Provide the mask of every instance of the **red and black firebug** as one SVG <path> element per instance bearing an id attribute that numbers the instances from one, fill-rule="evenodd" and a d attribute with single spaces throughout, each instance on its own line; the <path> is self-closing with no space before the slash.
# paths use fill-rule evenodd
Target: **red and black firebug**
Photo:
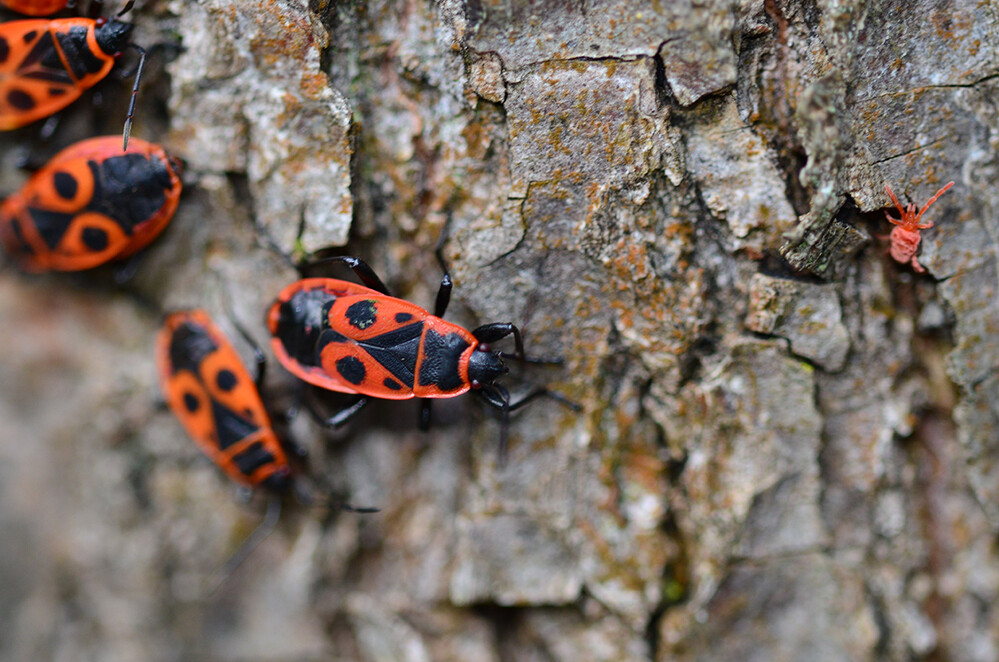
<path id="1" fill-rule="evenodd" d="M 83 270 L 133 255 L 153 241 L 168 225 L 177 207 L 182 188 L 179 162 L 172 158 L 158 145 L 137 139 L 123 153 L 119 136 L 106 136 L 81 141 L 60 152 L 30 178 L 23 188 L 0 203 L 0 244 L 22 270 L 34 272 Z"/>
<path id="2" fill-rule="evenodd" d="M 288 460 L 260 396 L 257 380 L 252 378 L 229 340 L 203 310 L 176 311 L 167 317 L 156 341 L 156 359 L 162 392 L 167 403 L 200 449 L 234 481 L 250 488 L 262 487 L 277 492 L 285 491 L 290 484 L 291 472 Z"/>
<path id="3" fill-rule="evenodd" d="M 161 389 L 167 404 L 200 449 L 233 480 L 246 488 L 266 490 L 270 495 L 266 518 L 247 538 L 219 572 L 215 587 L 223 581 L 275 527 L 281 512 L 281 497 L 294 489 L 296 496 L 304 503 L 366 513 L 377 512 L 372 508 L 355 508 L 347 504 L 316 500 L 295 481 L 285 448 L 295 446 L 279 439 L 260 395 L 260 386 L 264 376 L 266 362 L 262 351 L 254 347 L 257 358 L 257 376 L 251 377 L 234 346 L 206 312 L 200 310 L 177 311 L 167 316 L 156 340 L 156 357 Z M 252 344 L 248 334 L 239 326 L 240 333 Z M 296 456 L 304 453 L 294 448 Z"/>
<path id="4" fill-rule="evenodd" d="M 508 372 L 503 358 L 549 363 L 558 361 L 525 358 L 521 331 L 512 323 L 488 323 L 470 331 L 444 319 L 453 284 L 445 269 L 432 314 L 417 305 L 392 296 L 371 267 L 357 257 L 336 257 L 323 260 L 344 262 L 366 285 L 329 278 L 306 278 L 290 284 L 279 293 L 267 316 L 272 348 L 279 362 L 295 376 L 320 388 L 359 395 L 357 401 L 325 422 L 336 428 L 360 410 L 370 397 L 397 400 L 421 398 L 420 428 L 430 427 L 430 403 L 433 399 L 454 397 L 473 390 L 502 412 L 500 451 L 502 459 L 505 450 L 509 413 L 540 395 L 548 395 L 575 409 L 579 407 L 558 394 L 537 386 L 516 401 L 497 380 Z M 490 344 L 512 335 L 516 346 L 513 354 L 493 350 Z"/>
<path id="5" fill-rule="evenodd" d="M 135 48 L 140 55 L 125 123 L 123 148 L 127 148 L 135 101 L 145 55 L 143 50 L 128 41 L 134 26 L 118 19 L 130 9 L 134 0 L 130 0 L 117 16 L 109 18 L 70 18 L 17 20 L 0 24 L 0 130 L 13 130 L 49 116 L 65 108 L 108 75 L 121 52 L 128 46 Z M 37 3 L 19 1 L 19 11 Z"/>

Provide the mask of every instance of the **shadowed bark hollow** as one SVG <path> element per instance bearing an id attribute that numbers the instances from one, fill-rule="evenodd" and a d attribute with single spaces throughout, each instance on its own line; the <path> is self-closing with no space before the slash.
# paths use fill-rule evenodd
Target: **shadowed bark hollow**
<path id="1" fill-rule="evenodd" d="M 679 660 L 993 660 L 999 657 L 999 373 L 999 10 L 994 3 L 963 0 L 900 2 L 852 0 L 544 1 L 150 0 L 131 12 L 137 44 L 181 44 L 150 58 L 133 134 L 160 143 L 186 162 L 185 191 L 176 217 L 124 287 L 113 284 L 113 270 L 28 276 L 6 267 L 0 281 L 0 659 L 21 659 L 665 662 Z M 465 326 L 511 321 L 522 327 L 528 353 L 562 363 L 517 367 L 502 381 L 516 394 L 541 383 L 582 405 L 581 413 L 542 398 L 511 416 L 509 458 L 498 462 L 499 416 L 472 396 L 435 403 L 432 431 L 419 432 L 415 402 L 377 402 L 342 431 L 326 433 L 307 416 L 294 417 L 283 432 L 309 449 L 303 481 L 380 512 L 368 515 L 288 505 L 277 529 L 213 595 L 203 586 L 265 514 L 263 495 L 241 504 L 227 479 L 199 454 L 171 413 L 158 407 L 152 342 L 163 311 L 203 306 L 237 339 L 226 308 L 264 344 L 264 313 L 278 291 L 298 277 L 280 254 L 353 254 L 368 260 L 395 294 L 430 308 L 441 276 L 432 250 L 447 227 L 443 252 L 456 283 L 448 318 Z M 70 109 L 47 141 L 32 127 L 3 135 L 0 191 L 14 191 L 27 176 L 17 167 L 85 137 L 119 131 L 131 84 L 113 79 Z M 957 182 L 926 214 L 918 273 L 888 257 L 885 185 L 919 206 L 950 179 Z M 262 395 L 276 412 L 294 405 L 295 381 L 273 362 Z M 350 400 L 320 394 L 318 406 L 332 410 Z"/>

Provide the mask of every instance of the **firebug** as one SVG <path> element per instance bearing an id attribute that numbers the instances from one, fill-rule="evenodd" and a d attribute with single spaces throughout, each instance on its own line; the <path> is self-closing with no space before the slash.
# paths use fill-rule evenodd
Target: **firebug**
<path id="1" fill-rule="evenodd" d="M 291 476 L 290 466 L 259 394 L 257 381 L 250 376 L 238 353 L 223 333 L 203 310 L 173 312 L 166 319 L 156 341 L 156 359 L 163 394 L 167 403 L 200 449 L 234 481 L 252 488 L 262 487 L 278 492 L 288 489 Z"/>
<path id="2" fill-rule="evenodd" d="M 156 238 L 167 226 L 177 207 L 182 187 L 178 163 L 157 145 L 136 138 L 124 153 L 118 136 L 105 136 L 79 142 L 60 152 L 29 179 L 22 189 L 0 204 L 0 242 L 11 257 L 26 271 L 73 271 L 87 269 L 135 254 Z"/>
<path id="3" fill-rule="evenodd" d="M 254 347 L 257 358 L 256 377 L 251 377 L 234 346 L 206 312 L 199 310 L 176 311 L 167 316 L 156 340 L 156 359 L 162 392 L 167 403 L 199 448 L 236 483 L 251 489 L 262 488 L 271 495 L 265 519 L 246 539 L 218 573 L 216 588 L 275 527 L 281 512 L 281 497 L 293 489 L 302 502 L 313 503 L 314 499 L 295 482 L 285 449 L 290 444 L 282 443 L 274 429 L 258 389 L 264 377 L 265 359 L 262 351 Z M 324 502 L 318 504 L 363 513 L 377 512 L 375 508 L 355 508 L 347 504 Z M 240 332 L 252 343 L 248 334 L 240 327 Z"/>
<path id="4" fill-rule="evenodd" d="M 321 388 L 360 396 L 355 403 L 326 421 L 332 428 L 341 425 L 364 406 L 370 397 L 396 400 L 422 398 L 420 428 L 429 427 L 431 399 L 454 397 L 473 390 L 502 412 L 501 458 L 505 448 L 508 413 L 544 393 L 575 409 L 575 404 L 544 388 L 536 387 L 528 394 L 512 403 L 508 390 L 495 381 L 508 372 L 504 357 L 539 362 L 558 362 L 539 359 L 525 359 L 521 331 L 512 323 L 489 323 L 469 331 L 442 318 L 449 303 L 453 283 L 446 271 L 439 289 L 433 314 L 410 302 L 391 296 L 384 284 L 367 264 L 355 257 L 328 258 L 350 266 L 365 285 L 328 278 L 304 278 L 282 289 L 267 316 L 273 351 L 280 362 L 292 375 Z M 516 351 L 513 355 L 493 350 L 490 344 L 512 335 Z"/>
<path id="5" fill-rule="evenodd" d="M 134 26 L 117 19 L 134 4 L 130 0 L 118 15 L 109 19 L 73 18 L 17 20 L 0 24 L 0 130 L 16 129 L 51 115 L 71 104 L 87 90 L 105 78 L 111 70 L 117 57 L 125 47 L 130 45 L 129 36 Z M 135 47 L 140 53 L 129 109 L 126 117 L 123 148 L 127 146 L 136 95 L 145 54 L 142 49 Z"/>
<path id="6" fill-rule="evenodd" d="M 162 391 L 167 404 L 202 451 L 234 481 L 248 488 L 264 488 L 272 494 L 265 519 L 240 546 L 213 583 L 216 588 L 275 527 L 280 516 L 281 496 L 292 484 L 292 472 L 283 448 L 274 430 L 259 393 L 259 384 L 263 377 L 263 361 L 259 359 L 257 379 L 251 378 L 238 353 L 223 333 L 203 310 L 173 312 L 166 319 L 156 339 L 156 359 Z"/>

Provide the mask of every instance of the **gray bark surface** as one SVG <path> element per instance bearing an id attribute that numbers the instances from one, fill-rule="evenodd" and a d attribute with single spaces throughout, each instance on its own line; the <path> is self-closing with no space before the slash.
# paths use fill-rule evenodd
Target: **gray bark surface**
<path id="1" fill-rule="evenodd" d="M 186 162 L 184 197 L 171 227 L 147 252 L 133 281 L 118 287 L 109 268 L 86 274 L 0 275 L 0 659 L 465 662 L 988 660 L 999 659 L 999 260 L 999 6 L 975 0 L 897 2 L 849 0 L 531 1 L 152 0 L 133 11 L 137 44 L 180 43 L 184 50 L 151 58 L 133 135 L 159 142 Z M 581 404 L 579 414 L 544 398 L 513 414 L 508 462 L 498 462 L 499 417 L 471 396 L 435 403 L 432 431 L 419 432 L 414 402 L 376 402 L 346 429 L 329 434 L 303 414 L 285 432 L 310 451 L 302 481 L 382 511 L 366 515 L 287 504 L 277 530 L 211 595 L 204 586 L 264 515 L 263 494 L 241 503 L 227 479 L 203 457 L 159 399 L 152 344 L 163 311 L 203 306 L 237 339 L 227 308 L 264 344 L 264 314 L 277 292 L 298 277 L 274 248 L 299 255 L 330 248 L 367 259 L 397 295 L 430 308 L 441 276 L 432 249 L 447 224 L 444 252 L 456 284 L 448 318 L 469 327 L 505 320 L 522 326 L 529 355 L 563 358 L 562 364 L 515 367 L 504 381 L 516 393 L 541 383 Z M 130 83 L 110 80 L 97 106 L 78 101 L 47 142 L 32 128 L 5 135 L 0 155 L 0 191 L 14 191 L 26 177 L 17 164 L 91 135 L 119 131 Z M 928 211 L 918 273 L 888 258 L 885 184 L 919 206 L 951 179 L 958 183 Z M 277 412 L 293 405 L 295 381 L 272 360 L 263 396 Z"/>

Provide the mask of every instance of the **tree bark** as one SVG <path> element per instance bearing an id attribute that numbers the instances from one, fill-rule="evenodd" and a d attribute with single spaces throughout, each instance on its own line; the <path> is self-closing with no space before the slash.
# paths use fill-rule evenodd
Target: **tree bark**
<path id="1" fill-rule="evenodd" d="M 646 1 L 435 0 L 431 2 L 157 0 L 132 11 L 139 44 L 177 43 L 151 59 L 133 134 L 160 143 L 186 162 L 185 192 L 175 219 L 125 286 L 114 285 L 111 267 L 86 274 L 0 275 L 0 658 L 13 659 L 472 661 L 861 660 L 991 660 L 999 656 L 999 463 L 998 195 L 999 11 L 994 3 L 758 0 Z M 204 586 L 265 513 L 263 494 L 241 505 L 225 477 L 199 454 L 171 413 L 158 406 L 152 342 L 163 311 L 203 306 L 237 339 L 228 311 L 265 345 L 264 313 L 280 289 L 299 277 L 281 254 L 348 253 L 367 260 L 397 295 L 430 308 L 441 276 L 433 250 L 440 236 L 456 288 L 447 318 L 467 326 L 509 321 L 521 326 L 528 354 L 561 362 L 515 366 L 503 381 L 516 395 L 541 384 L 581 405 L 578 413 L 552 399 L 539 399 L 511 416 L 509 458 L 499 462 L 500 417 L 473 397 L 436 401 L 431 432 L 419 432 L 414 402 L 377 402 L 343 431 L 328 433 L 302 415 L 282 431 L 309 450 L 300 481 L 380 512 L 361 514 L 288 504 L 278 528 L 214 594 Z M 119 131 L 130 84 L 105 83 L 99 109 L 78 101 L 47 142 L 29 128 L 3 138 L 0 187 L 11 192 L 25 178 L 15 165 L 91 135 Z M 958 183 L 925 213 L 919 273 L 887 256 L 886 186 L 919 207 L 950 179 Z M 272 361 L 262 396 L 279 413 L 297 401 L 295 380 Z M 319 394 L 319 407 L 331 409 L 350 400 Z"/>

